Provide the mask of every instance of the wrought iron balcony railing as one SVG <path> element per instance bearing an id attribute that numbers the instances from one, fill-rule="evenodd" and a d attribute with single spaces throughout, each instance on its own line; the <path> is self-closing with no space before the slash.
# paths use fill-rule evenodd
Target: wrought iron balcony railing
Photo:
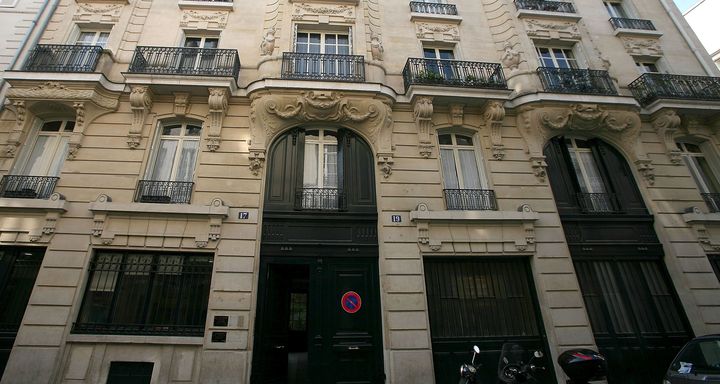
<path id="1" fill-rule="evenodd" d="M 334 188 L 300 188 L 296 190 L 295 199 L 295 209 L 300 210 L 343 211 L 347 209 L 346 197 L 344 192 L 342 189 Z"/>
<path id="2" fill-rule="evenodd" d="M 473 189 L 444 189 L 443 192 L 447 209 L 450 210 L 498 210 L 495 194 L 493 190 Z"/>
<path id="3" fill-rule="evenodd" d="M 617 199 L 614 194 L 606 193 L 577 193 L 576 195 L 579 206 L 584 213 L 591 213 L 602 214 L 619 213 L 621 210 Z"/>
<path id="4" fill-rule="evenodd" d="M 701 193 L 701 195 L 711 213 L 715 213 L 720 212 L 720 193 Z"/>
<path id="5" fill-rule="evenodd" d="M 129 69 L 130 73 L 178 75 L 215 76 L 233 77 L 237 80 L 240 68 L 240 63 L 237 50 L 229 49 L 192 48 L 180 47 L 159 47 L 139 46 L 135 50 Z"/>
<path id="6" fill-rule="evenodd" d="M 477 88 L 507 89 L 507 86 L 501 65 L 497 63 L 493 63 L 438 59 L 408 58 L 403 71 L 403 76 L 406 90 L 414 84 Z"/>
<path id="7" fill-rule="evenodd" d="M 149 203 L 182 204 L 189 204 L 194 183 L 193 182 L 165 181 L 139 180 L 134 199 L 136 202 Z"/>
<path id="8" fill-rule="evenodd" d="M 653 21 L 640 19 L 620 18 L 614 17 L 609 19 L 610 22 L 614 29 L 620 29 L 618 28 L 629 29 L 646 30 L 655 31 L 656 29 L 652 22 Z"/>
<path id="9" fill-rule="evenodd" d="M 38 72 L 94 72 L 103 50 L 102 46 L 88 45 L 70 45 L 43 44 L 37 45 L 33 48 L 23 66 L 23 71 Z"/>
<path id="10" fill-rule="evenodd" d="M 365 82 L 364 56 L 355 55 L 327 54 L 284 52 L 283 57 L 281 78 L 285 79 L 308 80 L 322 80 L 356 82 Z"/>
<path id="11" fill-rule="evenodd" d="M 518 10 L 532 10 L 552 12 L 570 13 L 574 13 L 576 12 L 572 3 L 570 2 L 557 1 L 539 0 L 515 0 L 515 5 Z"/>
<path id="12" fill-rule="evenodd" d="M 457 9 L 456 5 L 452 4 L 438 3 L 430 3 L 415 1 L 411 1 L 410 6 L 411 12 L 431 14 L 448 15 L 458 15 Z"/>
<path id="13" fill-rule="evenodd" d="M 657 100 L 666 98 L 671 99 L 716 100 L 720 100 L 720 77 L 695 76 L 685 75 L 678 75 L 655 73 L 647 73 L 642 75 L 628 85 L 633 95 L 638 101 L 643 106 Z"/>
<path id="14" fill-rule="evenodd" d="M 578 69 L 566 68 L 539 67 L 537 71 L 544 89 L 549 92 L 564 93 L 576 93 L 606 95 L 618 95 L 614 85 L 607 71 L 601 70 Z"/>
<path id="15" fill-rule="evenodd" d="M 41 176 L 9 175 L 4 175 L 0 181 L 0 197 L 11 198 L 47 199 L 48 199 L 53 192 L 59 177 Z"/>

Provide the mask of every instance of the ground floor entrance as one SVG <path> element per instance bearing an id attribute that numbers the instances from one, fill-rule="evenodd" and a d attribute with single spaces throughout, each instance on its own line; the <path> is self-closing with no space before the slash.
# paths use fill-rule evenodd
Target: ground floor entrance
<path id="1" fill-rule="evenodd" d="M 251 379 L 252 383 L 281 383 L 285 384 L 318 383 L 384 383 L 379 292 L 378 265 L 376 257 L 360 257 L 356 258 L 323 256 L 313 257 L 280 257 L 266 256 L 261 258 L 258 311 L 255 329 L 254 354 Z"/>

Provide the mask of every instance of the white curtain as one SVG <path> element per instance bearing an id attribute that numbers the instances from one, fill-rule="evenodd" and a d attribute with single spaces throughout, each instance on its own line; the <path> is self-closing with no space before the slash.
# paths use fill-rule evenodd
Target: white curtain
<path id="1" fill-rule="evenodd" d="M 453 151 L 452 149 L 441 149 L 440 152 L 442 166 L 443 176 L 444 185 L 445 189 L 460 189 L 459 183 Z"/>

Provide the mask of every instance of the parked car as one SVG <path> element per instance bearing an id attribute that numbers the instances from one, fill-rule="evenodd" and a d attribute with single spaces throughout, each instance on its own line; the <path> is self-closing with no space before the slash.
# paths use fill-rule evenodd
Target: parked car
<path id="1" fill-rule="evenodd" d="M 663 384 L 685 384 L 708 383 L 720 383 L 720 335 L 708 335 L 699 337 L 690 341 L 682 348 L 673 361 L 667 371 Z"/>

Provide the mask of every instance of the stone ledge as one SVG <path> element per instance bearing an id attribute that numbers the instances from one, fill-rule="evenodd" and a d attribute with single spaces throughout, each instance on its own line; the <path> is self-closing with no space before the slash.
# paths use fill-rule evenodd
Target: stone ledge
<path id="1" fill-rule="evenodd" d="M 233 10 L 234 6 L 234 2 L 213 2 L 207 1 L 185 0 L 178 0 L 178 7 L 181 9 L 195 9 L 218 10 Z"/>
<path id="2" fill-rule="evenodd" d="M 462 21 L 462 17 L 458 15 L 434 14 L 430 13 L 410 12 L 410 20 L 413 22 L 421 21 L 428 22 L 447 22 L 457 24 L 459 25 Z"/>
<path id="3" fill-rule="evenodd" d="M 165 204 L 143 203 L 129 203 L 97 202 L 90 203 L 89 210 L 95 213 L 120 213 L 146 215 L 160 214 L 206 216 L 218 216 L 227 217 L 229 213 L 229 207 L 221 204 L 220 206 L 187 204 Z"/>
<path id="4" fill-rule="evenodd" d="M 411 221 L 461 222 L 533 222 L 539 219 L 539 214 L 530 210 L 510 211 L 471 211 L 449 210 L 442 210 L 436 211 L 422 210 L 420 206 L 418 210 L 409 212 Z"/>
<path id="5" fill-rule="evenodd" d="M 166 345 L 170 344 L 175 345 L 196 345 L 201 346 L 205 342 L 202 336 L 195 337 L 183 336 L 153 336 L 131 335 L 106 335 L 70 334 L 67 338 L 67 342 L 72 343 L 95 343 L 130 344 L 155 344 Z"/>
<path id="6" fill-rule="evenodd" d="M 45 212 L 50 212 L 54 211 L 61 212 L 66 212 L 66 202 L 63 196 L 55 192 L 49 199 L 35 199 L 13 198 L 0 198 L 0 210 L 5 211 L 35 210 Z"/>
<path id="7" fill-rule="evenodd" d="M 568 21 L 572 21 L 576 22 L 580 20 L 581 16 L 577 13 L 557 12 L 547 11 L 533 10 L 521 9 L 516 12 L 516 17 L 520 19 L 523 18 L 538 18 L 556 20 Z"/>
<path id="8" fill-rule="evenodd" d="M 660 37 L 664 34 L 662 32 L 655 30 L 634 29 L 628 28 L 616 28 L 613 33 L 616 36 L 626 36 L 649 37 Z"/>

